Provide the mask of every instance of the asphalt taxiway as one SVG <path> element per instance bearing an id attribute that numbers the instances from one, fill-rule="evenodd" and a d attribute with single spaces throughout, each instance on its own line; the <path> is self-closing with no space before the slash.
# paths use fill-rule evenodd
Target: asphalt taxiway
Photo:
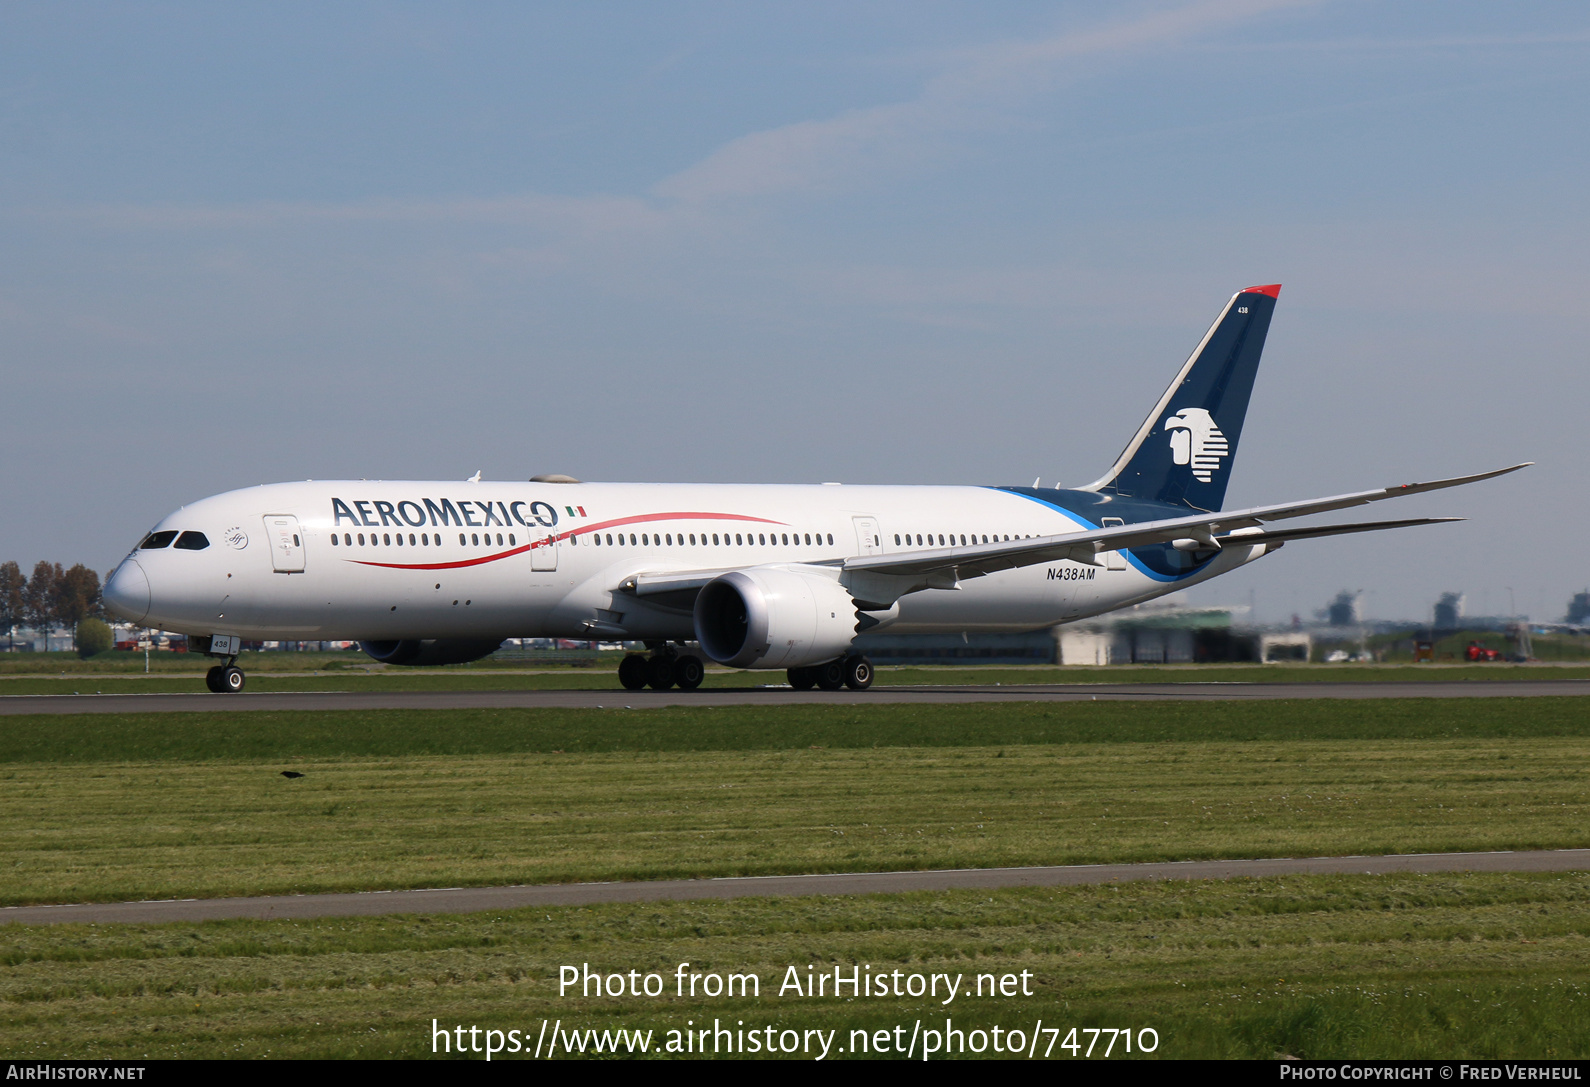
<path id="1" fill-rule="evenodd" d="M 1106 701 L 1189 701 L 1439 698 L 1506 698 L 1590 695 L 1590 679 L 1545 680 L 1349 681 L 1285 683 L 1202 683 L 880 686 L 864 691 L 797 691 L 784 687 L 716 688 L 627 691 L 620 688 L 587 690 L 503 690 L 209 693 L 200 689 L 190 693 L 0 696 L 0 715 L 43 714 L 378 710 L 383 709 L 534 709 L 538 708 L 633 709 L 676 706 L 918 704 Z"/>
<path id="2" fill-rule="evenodd" d="M 1254 878 L 1311 874 L 1369 874 L 1467 872 L 1553 872 L 1590 870 L 1590 849 L 1199 861 L 1042 867 L 826 874 L 709 879 L 428 889 L 402 891 L 10 907 L 0 909 L 0 924 L 193 922 L 235 918 L 296 919 L 397 914 L 454 914 L 544 906 L 806 895 L 838 895 L 1096 884 L 1109 882 Z"/>

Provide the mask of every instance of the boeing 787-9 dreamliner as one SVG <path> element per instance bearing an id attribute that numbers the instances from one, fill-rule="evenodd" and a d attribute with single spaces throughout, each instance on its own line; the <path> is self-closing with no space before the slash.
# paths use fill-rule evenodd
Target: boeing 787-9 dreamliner
<path id="1" fill-rule="evenodd" d="M 394 665 L 432 665 L 478 660 L 512 636 L 645 642 L 651 655 L 627 655 L 618 676 L 628 689 L 699 686 L 706 658 L 734 668 L 785 670 L 794 688 L 867 688 L 874 669 L 852 646 L 859 632 L 1022 632 L 1105 613 L 1210 580 L 1298 540 L 1455 520 L 1429 518 L 1277 528 L 1277 522 L 1486 479 L 1524 467 L 1232 511 L 1221 509 L 1279 287 L 1268 284 L 1234 294 L 1107 473 L 1082 487 L 625 484 L 542 476 L 523 482 L 306 481 L 239 489 L 187 505 L 161 520 L 120 564 L 104 589 L 108 609 L 128 622 L 189 634 L 190 646 L 220 660 L 206 679 L 211 691 L 240 692 L 245 676 L 235 663 L 245 639 L 357 640 L 372 658 Z"/>

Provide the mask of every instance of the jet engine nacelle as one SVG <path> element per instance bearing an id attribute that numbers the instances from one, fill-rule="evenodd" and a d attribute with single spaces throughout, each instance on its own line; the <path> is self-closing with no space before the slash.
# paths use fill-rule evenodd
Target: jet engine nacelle
<path id="1" fill-rule="evenodd" d="M 856 606 L 847 590 L 825 574 L 785 568 L 764 567 L 726 573 L 702 587 L 694 605 L 694 626 L 702 652 L 719 663 L 734 667 L 772 669 L 810 666 L 832 660 L 846 653 L 857 630 Z"/>
<path id="2" fill-rule="evenodd" d="M 378 662 L 395 665 L 428 666 L 463 663 L 480 659 L 496 651 L 502 645 L 502 640 L 440 639 L 394 641 L 363 641 L 359 643 L 361 650 Z"/>

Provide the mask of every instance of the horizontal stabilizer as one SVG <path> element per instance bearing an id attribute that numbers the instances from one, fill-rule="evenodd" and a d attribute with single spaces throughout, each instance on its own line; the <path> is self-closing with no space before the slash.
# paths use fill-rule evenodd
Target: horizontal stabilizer
<path id="1" fill-rule="evenodd" d="M 1402 485 L 1291 503 L 1181 517 L 981 545 L 848 558 L 843 565 L 847 575 L 865 575 L 869 580 L 868 599 L 882 600 L 887 586 L 895 597 L 942 583 L 949 584 L 1003 570 L 1068 560 L 1093 564 L 1100 553 L 1161 545 L 1180 540 L 1213 537 L 1232 544 L 1271 542 L 1454 520 L 1435 518 L 1271 532 L 1262 528 L 1265 523 L 1327 512 L 1470 483 L 1503 475 L 1530 466 L 1528 462 L 1497 470 L 1434 481 Z"/>

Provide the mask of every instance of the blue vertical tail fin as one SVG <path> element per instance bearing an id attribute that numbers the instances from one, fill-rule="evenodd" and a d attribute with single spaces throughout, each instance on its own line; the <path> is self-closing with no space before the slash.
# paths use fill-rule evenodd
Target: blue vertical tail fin
<path id="1" fill-rule="evenodd" d="M 1151 500 L 1197 510 L 1218 511 L 1222 507 L 1249 400 L 1280 285 L 1250 287 L 1233 296 L 1107 475 L 1083 489 Z"/>

